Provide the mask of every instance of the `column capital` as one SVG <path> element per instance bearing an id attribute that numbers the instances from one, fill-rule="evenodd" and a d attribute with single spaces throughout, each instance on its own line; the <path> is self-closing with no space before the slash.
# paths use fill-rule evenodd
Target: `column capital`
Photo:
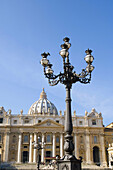
<path id="1" fill-rule="evenodd" d="M 104 133 L 100 133 L 100 136 L 104 136 L 105 134 Z"/>
<path id="2" fill-rule="evenodd" d="M 64 134 L 66 132 L 59 132 L 60 134 Z"/>
<path id="3" fill-rule="evenodd" d="M 87 136 L 90 136 L 90 132 L 85 132 L 86 137 Z"/>
<path id="4" fill-rule="evenodd" d="M 54 131 L 56 132 L 52 132 L 52 134 L 56 134 L 58 132 Z"/>
<path id="5" fill-rule="evenodd" d="M 41 132 L 41 134 L 45 135 L 47 133 L 45 132 Z"/>
<path id="6" fill-rule="evenodd" d="M 12 132 L 5 132 L 6 135 L 8 135 Z"/>
<path id="7" fill-rule="evenodd" d="M 78 135 L 80 133 L 76 132 L 73 132 L 74 135 Z"/>

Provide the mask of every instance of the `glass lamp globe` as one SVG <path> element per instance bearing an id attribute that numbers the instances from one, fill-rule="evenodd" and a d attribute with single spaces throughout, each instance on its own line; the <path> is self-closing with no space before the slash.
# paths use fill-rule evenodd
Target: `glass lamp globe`
<path id="1" fill-rule="evenodd" d="M 46 70 L 46 74 L 53 74 L 53 70 L 51 68 L 47 68 Z"/>
<path id="2" fill-rule="evenodd" d="M 86 68 L 87 73 L 88 72 L 92 72 L 94 70 L 94 66 L 92 65 L 88 65 Z"/>
<path id="3" fill-rule="evenodd" d="M 92 55 L 88 54 L 89 55 L 86 55 L 84 59 L 85 59 L 86 63 L 88 63 L 88 64 L 93 62 L 94 58 Z"/>
<path id="4" fill-rule="evenodd" d="M 94 69 L 94 66 L 92 65 L 90 65 L 90 71 L 91 73 Z"/>
<path id="5" fill-rule="evenodd" d="M 40 62 L 42 66 L 47 66 L 49 61 L 48 62 L 47 58 L 42 58 Z"/>
<path id="6" fill-rule="evenodd" d="M 68 56 L 69 54 L 70 53 L 66 50 L 68 49 L 62 49 L 59 54 L 64 58 Z"/>

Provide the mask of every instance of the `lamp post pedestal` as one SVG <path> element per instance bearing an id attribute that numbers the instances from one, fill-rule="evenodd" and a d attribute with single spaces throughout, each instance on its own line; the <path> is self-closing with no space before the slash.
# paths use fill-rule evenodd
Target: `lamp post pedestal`
<path id="1" fill-rule="evenodd" d="M 57 161 L 58 165 L 58 170 L 81 170 L 81 160 L 79 160 L 75 158 L 76 159 L 64 160 L 59 160 Z"/>

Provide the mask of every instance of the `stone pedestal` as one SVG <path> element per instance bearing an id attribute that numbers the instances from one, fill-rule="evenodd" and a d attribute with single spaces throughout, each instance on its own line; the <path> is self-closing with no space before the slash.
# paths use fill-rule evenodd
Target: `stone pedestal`
<path id="1" fill-rule="evenodd" d="M 75 158 L 76 159 L 68 160 L 59 160 L 57 161 L 58 165 L 58 170 L 81 170 L 81 160 L 79 160 Z"/>

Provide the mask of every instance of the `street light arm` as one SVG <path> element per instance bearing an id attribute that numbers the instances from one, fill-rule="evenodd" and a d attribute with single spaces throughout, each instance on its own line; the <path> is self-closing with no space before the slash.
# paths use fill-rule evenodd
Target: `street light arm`
<path id="1" fill-rule="evenodd" d="M 90 83 L 91 79 L 91 74 L 89 78 L 83 78 L 79 79 L 79 82 L 85 84 L 86 84 Z"/>
<path id="2" fill-rule="evenodd" d="M 91 72 L 87 72 L 86 69 L 82 69 L 82 72 L 80 74 L 76 74 L 76 75 L 79 79 L 79 83 L 80 82 L 85 84 L 90 83 L 91 79 Z"/>
<path id="3" fill-rule="evenodd" d="M 60 72 L 58 75 L 54 75 L 52 72 L 52 74 L 48 73 L 47 74 L 44 66 L 44 74 L 46 78 L 51 79 L 57 79 L 57 78 L 62 76 L 64 74 Z"/>
<path id="4" fill-rule="evenodd" d="M 48 77 L 48 82 L 50 86 L 54 86 L 58 84 L 60 81 L 61 83 L 62 78 L 63 80 L 64 75 L 65 74 L 60 72 L 58 75 L 54 75 L 52 72 L 52 74 L 46 73 L 45 66 L 44 68 L 44 74 L 47 79 Z"/>
<path id="5" fill-rule="evenodd" d="M 81 83 L 85 84 L 90 83 L 91 79 L 91 72 L 88 73 L 85 69 L 82 69 L 82 72 L 79 74 L 75 73 L 77 72 L 72 72 L 72 70 L 68 72 L 65 71 L 64 73 L 59 72 L 61 73 L 57 75 L 52 74 L 54 73 L 50 74 L 47 74 L 45 70 L 45 66 L 44 68 L 44 74 L 47 79 L 48 77 L 48 82 L 50 86 L 54 86 L 58 84 L 60 82 L 62 84 L 66 85 L 68 81 L 69 83 L 70 81 L 71 86 L 74 82 L 75 83 L 79 81 Z M 74 68 L 73 66 L 69 66 L 69 68 L 73 67 Z M 65 70 L 67 69 L 65 68 L 64 68 Z"/>

